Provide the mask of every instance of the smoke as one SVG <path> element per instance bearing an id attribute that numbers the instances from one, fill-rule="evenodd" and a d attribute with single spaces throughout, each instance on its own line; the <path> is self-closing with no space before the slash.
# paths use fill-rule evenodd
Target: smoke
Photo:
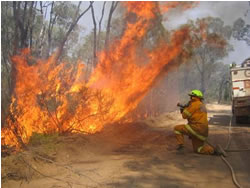
<path id="1" fill-rule="evenodd" d="M 167 29 L 175 29 L 181 25 L 181 24 L 185 24 L 188 20 L 195 20 L 198 18 L 202 18 L 211 16 L 212 17 L 217 17 L 221 18 L 224 22 L 225 25 L 232 25 L 234 21 L 240 17 L 242 17 L 249 25 L 250 21 L 250 7 L 248 2 L 200 2 L 197 6 L 184 12 L 180 12 L 175 10 L 170 11 L 164 15 L 165 24 L 164 22 L 164 24 Z"/>
<path id="2" fill-rule="evenodd" d="M 242 17 L 249 25 L 250 21 L 250 13 L 247 11 L 250 10 L 249 2 L 241 2 L 233 1 L 231 2 L 203 2 L 205 6 L 207 3 L 207 7 L 211 8 L 211 10 L 216 16 L 221 18 L 225 23 L 225 24 L 229 25 L 233 24 L 234 21 L 240 17 Z"/>
<path id="3" fill-rule="evenodd" d="M 250 6 L 249 2 L 245 1 L 245 2 L 241 1 L 219 2 L 207 2 L 203 1 L 205 2 L 200 2 L 197 6 L 191 9 L 185 11 L 180 12 L 175 10 L 170 11 L 164 14 L 164 25 L 168 30 L 172 30 L 177 28 L 181 25 L 187 23 L 188 20 L 196 20 L 197 18 L 201 19 L 207 17 L 218 17 L 223 20 L 225 25 L 233 26 L 233 24 L 238 18 L 242 18 L 246 24 L 250 24 Z M 243 63 L 241 62 L 249 56 L 250 46 L 247 45 L 245 41 L 238 41 L 231 38 L 230 43 L 234 47 L 234 51 L 230 52 L 228 56 L 223 59 L 223 62 L 227 64 L 234 62 L 238 64 Z"/>

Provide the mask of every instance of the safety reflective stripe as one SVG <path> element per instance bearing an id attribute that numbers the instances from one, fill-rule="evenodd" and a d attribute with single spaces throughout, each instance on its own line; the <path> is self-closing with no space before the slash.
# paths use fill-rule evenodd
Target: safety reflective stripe
<path id="1" fill-rule="evenodd" d="M 204 145 L 200 146 L 197 150 L 198 153 L 201 153 L 201 149 L 202 150 Z"/>
<path id="2" fill-rule="evenodd" d="M 177 130 L 173 131 L 176 133 L 174 134 L 178 134 L 180 135 L 183 134 L 179 131 L 175 131 Z"/>
<path id="3" fill-rule="evenodd" d="M 184 109 L 183 113 L 185 113 L 189 118 L 192 114 L 190 112 L 185 109 Z"/>
<path id="4" fill-rule="evenodd" d="M 191 125 L 186 124 L 185 127 L 190 133 L 194 135 L 199 139 L 203 141 L 207 140 L 205 139 L 207 138 L 195 132 L 190 126 Z"/>

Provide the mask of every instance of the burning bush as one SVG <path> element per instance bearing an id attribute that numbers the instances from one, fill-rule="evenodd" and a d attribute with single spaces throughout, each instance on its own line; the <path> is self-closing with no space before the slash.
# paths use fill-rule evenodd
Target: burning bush
<path id="1" fill-rule="evenodd" d="M 127 23 L 126 28 L 120 39 L 111 44 L 107 50 L 100 52 L 97 66 L 87 83 L 84 80 L 84 64 L 79 61 L 77 69 L 73 68 L 69 63 L 63 62 L 56 62 L 55 58 L 56 54 L 52 56 L 46 61 L 37 59 L 31 66 L 28 59 L 33 59 L 28 49 L 24 49 L 20 55 L 12 57 L 13 65 L 16 69 L 16 84 L 10 108 L 10 114 L 2 131 L 2 144 L 13 146 L 19 148 L 24 144 L 28 143 L 32 133 L 75 132 L 94 133 L 101 130 L 105 124 L 118 121 L 125 117 L 129 112 L 133 111 L 163 72 L 170 67 L 176 66 L 174 59 L 182 53 L 183 45 L 189 38 L 189 27 L 184 27 L 179 30 L 174 32 L 169 43 L 165 41 L 160 41 L 153 50 L 144 49 L 139 43 L 147 33 L 153 26 L 154 21 L 157 17 L 157 4 L 153 2 L 124 2 L 124 5 L 127 9 L 127 14 L 132 14 L 136 15 L 135 20 L 131 23 Z M 141 58 L 136 53 L 139 47 L 143 53 L 148 62 L 143 65 L 138 65 L 137 61 Z"/>

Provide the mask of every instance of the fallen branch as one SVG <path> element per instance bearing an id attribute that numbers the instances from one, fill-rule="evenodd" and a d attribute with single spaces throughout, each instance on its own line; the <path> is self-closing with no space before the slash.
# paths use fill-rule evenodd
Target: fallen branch
<path id="1" fill-rule="evenodd" d="M 52 160 L 41 156 L 40 154 L 35 154 L 37 155 L 33 157 L 36 158 L 36 157 L 40 159 L 49 163 L 54 163 L 56 162 Z"/>
<path id="2" fill-rule="evenodd" d="M 31 164 L 26 161 L 20 156 L 19 155 L 18 159 L 25 164 L 34 171 L 41 175 L 41 176 L 52 179 L 58 181 L 63 182 L 70 186 L 71 187 L 72 187 L 71 184 L 79 185 L 84 186 L 92 187 L 94 186 L 90 186 L 88 185 L 75 182 L 66 181 L 62 179 L 49 176 L 35 169 Z"/>
<path id="3" fill-rule="evenodd" d="M 73 173 L 79 175 L 77 176 L 82 176 L 90 180 L 99 185 L 101 184 L 99 183 L 93 179 L 88 176 L 76 171 L 72 169 L 72 167 L 68 165 L 64 165 L 56 162 L 50 159 L 44 157 L 36 153 L 33 153 L 34 157 L 36 157 L 44 161 L 46 161 L 50 163 L 54 163 L 57 167 L 58 166 L 62 167 L 72 172 Z"/>

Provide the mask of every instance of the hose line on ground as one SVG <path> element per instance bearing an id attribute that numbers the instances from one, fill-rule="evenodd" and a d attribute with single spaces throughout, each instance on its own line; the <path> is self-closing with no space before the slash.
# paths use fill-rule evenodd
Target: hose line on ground
<path id="1" fill-rule="evenodd" d="M 250 148 L 240 149 L 229 149 L 229 147 L 231 144 L 231 133 L 232 121 L 233 117 L 231 116 L 228 129 L 228 139 L 226 147 L 223 149 L 227 152 L 237 152 L 250 151 Z"/>
<path id="2" fill-rule="evenodd" d="M 235 173 L 232 167 L 228 161 L 227 161 L 223 155 L 220 156 L 222 160 L 226 163 L 229 168 L 230 169 L 233 181 L 236 186 L 236 187 L 241 188 L 242 188 L 240 184 L 238 182 L 236 178 Z"/>
<path id="3" fill-rule="evenodd" d="M 239 152 L 250 151 L 250 149 L 248 148 L 246 149 L 225 149 L 226 152 Z"/>
<path id="4" fill-rule="evenodd" d="M 237 186 L 235 187 L 242 188 L 240 184 L 238 182 L 236 178 L 235 173 L 232 166 L 231 165 L 225 158 L 223 155 L 220 156 L 221 158 L 229 168 L 231 172 L 233 183 Z M 226 151 L 230 150 L 228 149 L 231 143 L 231 130 L 232 120 L 232 116 L 231 116 L 229 124 L 228 135 L 228 139 L 226 147 L 225 146 L 225 151 Z"/>
<path id="5" fill-rule="evenodd" d="M 230 116 L 230 120 L 228 130 L 228 138 L 226 147 L 223 149 L 228 150 L 231 143 L 231 134 L 232 120 L 232 116 Z"/>

